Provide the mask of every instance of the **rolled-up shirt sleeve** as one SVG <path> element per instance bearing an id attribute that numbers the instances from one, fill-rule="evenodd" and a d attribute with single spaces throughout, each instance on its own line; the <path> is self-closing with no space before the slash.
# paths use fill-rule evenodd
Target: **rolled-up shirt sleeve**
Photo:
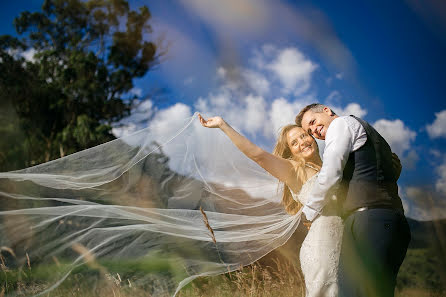
<path id="1" fill-rule="evenodd" d="M 327 202 L 326 195 L 331 188 L 341 181 L 344 169 L 350 153 L 353 151 L 353 144 L 355 136 L 354 132 L 344 118 L 336 118 L 331 123 L 327 131 L 325 142 L 325 148 L 323 156 L 323 164 L 316 181 L 310 194 L 310 199 L 304 207 L 303 212 L 308 220 L 313 221 L 321 212 Z"/>

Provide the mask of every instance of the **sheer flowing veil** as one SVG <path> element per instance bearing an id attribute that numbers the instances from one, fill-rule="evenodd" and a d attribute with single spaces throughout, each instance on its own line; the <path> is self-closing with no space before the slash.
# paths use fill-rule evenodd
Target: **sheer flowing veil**
<path id="1" fill-rule="evenodd" d="M 284 244 L 293 233 L 299 223 L 300 213 L 294 216 L 287 215 L 280 204 L 281 194 L 277 180 L 240 152 L 220 130 L 203 128 L 195 116 L 168 125 L 152 124 L 147 128 L 107 143 L 47 163 L 17 171 L 0 173 L 0 241 L 2 260 L 6 266 L 27 267 L 27 262 L 41 281 L 37 295 L 43 294 L 55 288 L 71 275 L 81 272 L 118 274 L 131 285 L 144 287 L 151 296 L 176 295 L 179 290 L 196 277 L 219 274 L 238 269 L 257 260 L 272 250 Z"/>

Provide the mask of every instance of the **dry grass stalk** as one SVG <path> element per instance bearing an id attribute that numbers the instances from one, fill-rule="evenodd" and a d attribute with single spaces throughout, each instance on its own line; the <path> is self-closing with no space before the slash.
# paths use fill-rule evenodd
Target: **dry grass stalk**
<path id="1" fill-rule="evenodd" d="M 0 266 L 2 270 L 6 273 L 8 271 L 10 271 L 6 264 L 5 259 L 3 256 L 2 252 L 5 251 L 12 255 L 15 259 L 16 257 L 16 256 L 14 252 L 11 248 L 5 246 L 1 246 L 3 247 L 0 247 L 0 262 L 1 260 Z"/>
<path id="2" fill-rule="evenodd" d="M 200 205 L 200 211 L 203 217 L 203 220 L 206 227 L 210 232 L 211 237 L 216 249 L 219 260 L 222 264 L 226 265 L 226 263 L 223 261 L 219 250 L 217 244 L 217 243 L 214 232 L 212 228 L 209 223 L 207 216 L 205 212 Z M 230 268 L 228 264 L 227 266 L 226 266 L 229 274 L 231 276 L 230 272 Z"/>
<path id="3" fill-rule="evenodd" d="M 0 259 L 1 263 L 0 264 L 0 268 L 3 269 L 1 270 L 5 272 L 9 271 L 8 267 L 6 265 L 5 260 L 2 254 L 0 252 Z"/>
<path id="4" fill-rule="evenodd" d="M 212 240 L 215 245 L 217 243 L 216 240 L 213 229 L 212 228 L 209 223 L 206 213 L 204 211 L 200 205 L 200 211 L 202 214 L 204 223 L 205 223 L 206 228 L 210 231 Z"/>
<path id="5" fill-rule="evenodd" d="M 256 275 L 257 265 L 252 265 L 251 268 L 252 279 L 250 289 L 250 296 L 253 296 L 255 292 L 256 286 L 255 286 L 257 278 Z"/>
<path id="6" fill-rule="evenodd" d="M 28 268 L 30 271 L 31 269 L 30 259 L 28 254 L 26 251 L 26 255 Z"/>
<path id="7" fill-rule="evenodd" d="M 0 254 L 3 251 L 5 251 L 9 253 L 15 258 L 16 258 L 16 256 L 14 252 L 11 248 L 5 246 L 1 246 L 3 247 L 0 247 Z"/>
<path id="8" fill-rule="evenodd" d="M 215 283 L 209 286 L 204 286 L 200 288 L 195 287 L 195 291 L 180 296 L 212 296 L 221 297 L 225 296 L 242 297 L 250 296 L 275 297 L 301 297 L 305 296 L 303 289 L 303 284 L 301 281 L 295 266 L 290 264 L 277 262 L 277 269 L 269 266 L 264 266 L 258 263 L 255 263 L 233 273 L 233 280 L 223 276 L 215 277 Z"/>
<path id="9" fill-rule="evenodd" d="M 277 268 L 277 272 L 275 274 L 280 281 L 281 281 L 281 285 L 286 285 L 286 284 L 283 280 L 283 275 L 292 271 L 293 271 L 292 275 L 297 275 L 298 278 L 300 283 L 304 284 L 304 279 L 301 270 L 296 268 L 296 267 L 288 262 L 281 263 L 276 257 L 273 261 L 275 264 Z M 305 287 L 302 285 L 301 287 L 300 285 L 301 292 L 301 296 L 305 296 Z"/>
<path id="10" fill-rule="evenodd" d="M 55 263 L 57 267 L 60 267 L 60 263 L 57 257 L 53 255 L 52 258 Z"/>
<path id="11" fill-rule="evenodd" d="M 72 245 L 72 249 L 82 256 L 86 261 L 87 262 L 95 262 L 95 257 L 86 247 L 81 244 L 77 243 L 75 243 Z"/>
<path id="12" fill-rule="evenodd" d="M 74 243 L 71 248 L 85 259 L 85 263 L 91 268 L 99 270 L 103 276 L 107 273 L 106 269 L 96 262 L 96 258 L 95 258 L 94 254 L 91 253 L 89 249 L 86 248 L 86 247 L 79 243 Z"/>

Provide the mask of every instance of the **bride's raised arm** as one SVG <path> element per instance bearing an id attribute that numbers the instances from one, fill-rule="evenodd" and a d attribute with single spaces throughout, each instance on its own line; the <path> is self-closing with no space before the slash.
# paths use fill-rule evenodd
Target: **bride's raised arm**
<path id="1" fill-rule="evenodd" d="M 262 149 L 247 139 L 247 138 L 240 134 L 235 130 L 220 117 L 211 117 L 206 120 L 199 114 L 198 116 L 201 123 L 204 127 L 211 128 L 220 128 L 225 133 L 241 152 L 258 164 L 272 175 L 290 187 L 293 191 L 298 192 L 302 185 L 302 181 L 297 177 L 296 170 L 297 162 L 285 159 L 270 153 Z"/>

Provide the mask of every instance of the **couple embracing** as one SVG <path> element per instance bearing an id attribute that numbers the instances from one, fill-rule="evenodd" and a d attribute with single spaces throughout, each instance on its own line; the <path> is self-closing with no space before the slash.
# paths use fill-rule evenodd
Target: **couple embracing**
<path id="1" fill-rule="evenodd" d="M 306 106 L 296 117 L 296 123 L 282 128 L 273 153 L 266 152 L 238 133 L 220 117 L 205 119 L 199 116 L 202 125 L 209 128 L 220 128 L 243 153 L 257 163 L 284 184 L 282 203 L 289 214 L 297 214 L 301 209 L 301 221 L 309 227 L 309 231 L 301 247 L 300 258 L 306 286 L 306 296 L 377 297 L 386 297 L 393 296 L 398 270 L 404 259 L 410 239 L 410 230 L 404 214 L 402 203 L 398 193 L 397 180 L 401 170 L 399 160 L 382 136 L 369 124 L 362 119 L 352 116 L 339 116 L 328 107 L 317 103 Z M 325 150 L 321 161 L 317 144 L 314 138 L 325 140 Z"/>

